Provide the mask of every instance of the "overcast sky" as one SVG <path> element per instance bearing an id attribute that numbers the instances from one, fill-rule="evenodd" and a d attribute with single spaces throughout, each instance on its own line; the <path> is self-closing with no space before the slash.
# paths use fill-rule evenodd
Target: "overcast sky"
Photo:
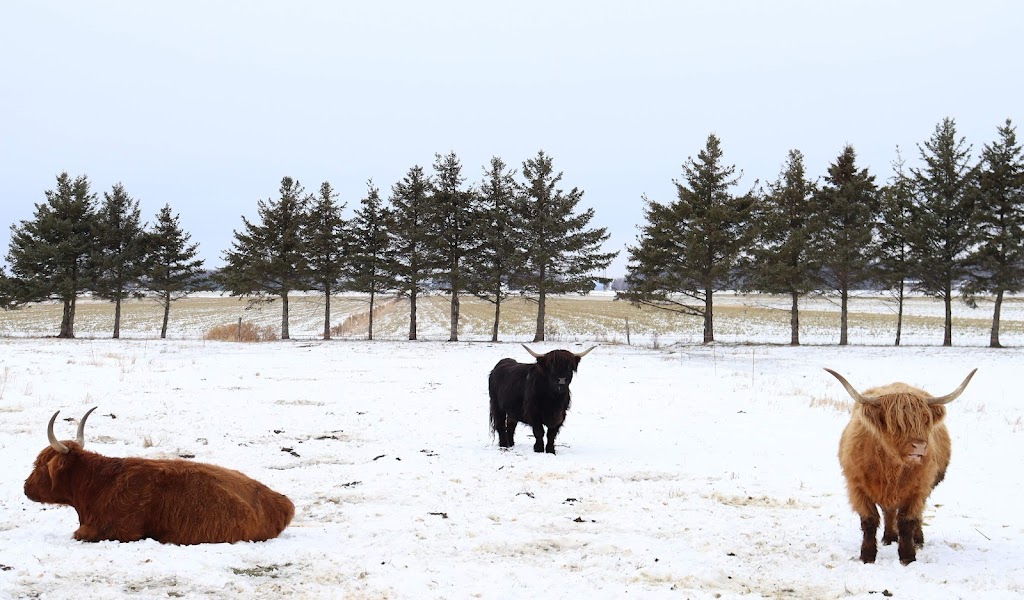
<path id="1" fill-rule="evenodd" d="M 255 218 L 258 199 L 276 197 L 282 175 L 293 176 L 311 192 L 329 180 L 352 211 L 372 178 L 385 196 L 412 165 L 432 166 L 435 153 L 456 152 L 469 182 L 479 182 L 484 165 L 496 154 L 516 168 L 542 148 L 564 173 L 563 188 L 585 190 L 582 206 L 596 209 L 593 225 L 610 229 L 609 250 L 623 250 L 607 275 L 625 274 L 627 244 L 633 244 L 643 218 L 641 197 L 671 201 L 683 162 L 701 151 L 710 132 L 721 138 L 725 162 L 744 172 L 737 192 L 777 178 L 789 148 L 804 152 L 809 176 L 820 177 L 846 144 L 855 146 L 860 164 L 885 182 L 898 145 L 912 167 L 939 121 L 951 116 L 976 154 L 1007 118 L 1024 119 L 1024 4 L 1007 1 L 595 1 L 253 1 L 37 1 L 0 3 L 0 257 L 9 250 L 9 226 L 30 218 L 59 173 L 87 174 L 99 196 L 120 181 L 151 223 L 161 206 L 169 203 L 210 267 L 217 267 L 243 217 Z"/>

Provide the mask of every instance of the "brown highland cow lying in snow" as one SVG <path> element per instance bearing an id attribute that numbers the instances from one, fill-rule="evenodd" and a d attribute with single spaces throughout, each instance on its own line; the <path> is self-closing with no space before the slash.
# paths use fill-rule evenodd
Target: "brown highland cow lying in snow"
<path id="1" fill-rule="evenodd" d="M 73 506 L 78 511 L 80 526 L 74 533 L 74 539 L 84 541 L 108 540 L 126 542 L 149 538 L 165 543 L 188 545 L 193 544 L 267 540 L 278 536 L 294 516 L 294 504 L 285 496 L 237 471 L 213 465 L 176 459 L 110 458 L 84 449 L 84 425 L 95 407 L 88 411 L 79 423 L 76 441 L 59 442 L 54 436 L 53 425 L 59 411 L 51 417 L 48 427 L 49 446 L 39 454 L 24 487 L 25 494 L 32 501 Z"/>
<path id="2" fill-rule="evenodd" d="M 951 458 L 951 440 L 943 420 L 946 414 L 945 405 L 960 396 L 977 370 L 972 370 L 959 387 L 946 396 L 934 397 L 920 389 L 898 382 L 858 392 L 844 377 L 830 369 L 824 369 L 836 377 L 855 401 L 850 421 L 840 438 L 839 457 L 853 510 L 860 515 L 863 535 L 860 557 L 865 564 L 875 562 L 877 552 L 876 534 L 879 523 L 879 506 L 884 516 L 883 544 L 898 541 L 898 556 L 904 565 L 916 560 L 916 546 L 923 546 L 922 516 L 927 498 L 934 487 L 943 480 Z"/>

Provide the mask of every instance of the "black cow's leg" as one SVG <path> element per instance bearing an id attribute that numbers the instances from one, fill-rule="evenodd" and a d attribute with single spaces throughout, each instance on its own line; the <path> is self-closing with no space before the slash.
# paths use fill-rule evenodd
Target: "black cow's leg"
<path id="1" fill-rule="evenodd" d="M 916 560 L 915 533 L 921 529 L 921 519 L 910 516 L 905 517 L 901 511 L 897 524 L 899 538 L 898 547 L 898 552 L 901 564 L 906 565 Z"/>
<path id="2" fill-rule="evenodd" d="M 506 447 L 510 447 L 514 446 L 514 433 L 518 423 L 518 419 L 511 415 L 508 415 L 506 419 Z"/>
<path id="3" fill-rule="evenodd" d="M 544 452 L 544 428 L 542 424 L 533 425 L 533 431 L 535 438 L 534 451 L 539 453 L 540 452 Z"/>
<path id="4" fill-rule="evenodd" d="M 555 454 L 555 439 L 561 426 L 556 425 L 548 427 L 547 436 L 547 444 L 545 450 L 548 453 Z"/>
<path id="5" fill-rule="evenodd" d="M 492 421 L 494 428 L 498 435 L 499 443 L 500 447 L 509 447 L 508 434 L 506 428 L 506 413 L 494 409 L 492 416 Z"/>

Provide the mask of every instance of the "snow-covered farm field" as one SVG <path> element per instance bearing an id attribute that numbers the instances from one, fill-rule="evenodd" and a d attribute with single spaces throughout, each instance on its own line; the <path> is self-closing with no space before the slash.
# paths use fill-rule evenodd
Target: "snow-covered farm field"
<path id="1" fill-rule="evenodd" d="M 1012 303 L 1004 314 L 1004 350 L 988 349 L 988 307 L 962 315 L 952 348 L 939 348 L 941 306 L 919 298 L 902 347 L 893 347 L 886 304 L 878 302 L 878 321 L 861 316 L 848 348 L 834 346 L 838 334 L 808 316 L 804 347 L 788 348 L 788 316 L 762 321 L 741 318 L 744 305 L 783 309 L 784 301 L 735 297 L 736 315 L 722 317 L 720 344 L 698 346 L 699 327 L 659 328 L 635 321 L 632 347 L 613 326 L 617 317 L 588 321 L 591 304 L 557 315 L 556 340 L 533 346 L 538 350 L 600 346 L 584 358 L 573 384 L 573 404 L 554 456 L 532 453 L 532 437 L 521 424 L 515 449 L 502 452 L 488 430 L 486 376 L 500 358 L 530 359 L 518 342 L 529 341 L 533 323 L 510 326 L 507 342 L 489 343 L 485 325 L 466 331 L 467 342 L 447 343 L 444 305 L 422 312 L 421 342 L 400 341 L 401 312 L 381 318 L 382 341 L 317 340 L 317 311 L 292 322 L 292 341 L 249 344 L 201 341 L 207 327 L 244 316 L 237 311 L 199 316 L 183 308 L 172 339 L 158 340 L 151 328 L 125 328 L 122 340 L 110 340 L 105 321 L 92 329 L 82 320 L 77 341 L 43 338 L 57 331 L 52 317 L 34 328 L 15 325 L 30 313 L 0 315 L 0 598 L 707 598 L 1019 598 L 1024 596 L 1024 522 L 1020 509 L 1024 458 L 1024 404 L 1017 388 L 1024 357 L 1020 307 Z M 86 428 L 87 448 L 111 456 L 177 457 L 236 468 L 291 497 L 297 516 L 279 538 L 267 542 L 178 547 L 149 542 L 88 544 L 71 540 L 78 521 L 74 509 L 31 503 L 22 486 L 46 440 L 46 421 L 59 408 L 58 438 L 72 438 L 78 417 L 98 405 Z M 948 410 L 954 457 L 946 479 L 931 496 L 926 512 L 925 545 L 912 565 L 900 566 L 894 546 L 880 546 L 877 564 L 859 562 L 860 521 L 849 508 L 835 452 L 851 401 L 823 366 L 837 369 L 860 389 L 898 379 L 944 395 L 976 366 L 979 374 Z"/>

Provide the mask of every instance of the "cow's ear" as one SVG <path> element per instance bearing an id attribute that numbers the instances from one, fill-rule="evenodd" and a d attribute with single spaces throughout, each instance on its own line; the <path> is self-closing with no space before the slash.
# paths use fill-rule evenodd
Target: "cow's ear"
<path id="1" fill-rule="evenodd" d="M 47 464 L 47 468 L 52 490 L 55 491 L 58 485 L 58 481 L 65 466 L 66 461 L 64 456 L 58 454 L 51 458 Z"/>
<path id="2" fill-rule="evenodd" d="M 541 371 L 547 372 L 547 355 L 543 355 L 538 357 L 537 358 L 537 365 L 540 367 Z"/>

